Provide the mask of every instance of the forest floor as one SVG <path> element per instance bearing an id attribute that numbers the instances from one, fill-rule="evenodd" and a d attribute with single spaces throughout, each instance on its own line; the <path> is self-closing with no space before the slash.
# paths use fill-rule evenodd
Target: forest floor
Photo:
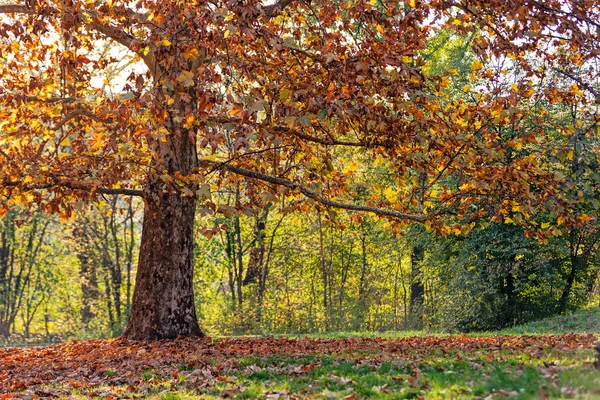
<path id="1" fill-rule="evenodd" d="M 80 341 L 72 341 L 45 347 L 0 349 L 0 399 L 10 398 L 129 399 L 138 398 L 173 399 L 258 398 L 271 400 L 282 399 L 350 399 L 381 398 L 470 399 L 515 398 L 524 399 L 579 398 L 600 399 L 600 373 L 592 365 L 597 337 L 590 333 L 571 333 L 522 335 L 516 333 L 495 335 L 421 336 L 390 338 L 364 337 L 324 338 L 181 338 L 171 341 L 137 342 L 120 339 Z"/>

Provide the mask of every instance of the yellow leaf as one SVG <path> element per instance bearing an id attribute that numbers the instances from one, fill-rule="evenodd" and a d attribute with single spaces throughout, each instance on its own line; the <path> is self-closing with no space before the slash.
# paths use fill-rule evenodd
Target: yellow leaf
<path id="1" fill-rule="evenodd" d="M 195 48 L 194 48 L 187 50 L 183 55 L 184 59 L 189 60 L 193 60 L 199 57 L 199 51 Z"/>
<path id="2" fill-rule="evenodd" d="M 394 202 L 396 199 L 397 193 L 393 188 L 389 187 L 388 187 L 384 190 L 384 194 L 386 198 L 389 202 Z"/>
<path id="3" fill-rule="evenodd" d="M 416 4 L 416 1 L 414 0 L 408 0 L 407 2 L 407 6 L 408 4 L 411 8 L 415 8 Z"/>
<path id="4" fill-rule="evenodd" d="M 161 41 L 162 46 L 170 46 L 171 44 L 171 42 L 167 39 L 166 38 Z"/>
<path id="5" fill-rule="evenodd" d="M 523 143 L 519 142 L 515 142 L 514 147 L 517 150 L 521 150 L 523 147 Z"/>
<path id="6" fill-rule="evenodd" d="M 228 28 L 226 31 L 225 29 L 224 35 L 223 35 L 226 40 L 228 38 L 230 34 L 230 30 Z"/>
<path id="7" fill-rule="evenodd" d="M 370 0 L 370 5 L 372 6 L 376 6 L 377 2 L 377 0 Z"/>
<path id="8" fill-rule="evenodd" d="M 483 68 L 483 64 L 477 59 L 475 59 L 471 65 L 471 69 L 475 71 L 479 70 Z"/>
<path id="9" fill-rule="evenodd" d="M 382 26 L 383 25 L 378 24 L 376 25 L 376 29 L 380 34 L 384 34 L 384 30 Z"/>
<path id="10" fill-rule="evenodd" d="M 70 145 L 70 141 L 68 137 L 64 137 L 66 138 L 62 139 L 59 145 L 62 146 L 68 146 Z"/>
<path id="11" fill-rule="evenodd" d="M 342 171 L 345 174 L 350 174 L 358 169 L 359 165 L 356 161 L 352 160 L 349 162 L 348 162 Z"/>

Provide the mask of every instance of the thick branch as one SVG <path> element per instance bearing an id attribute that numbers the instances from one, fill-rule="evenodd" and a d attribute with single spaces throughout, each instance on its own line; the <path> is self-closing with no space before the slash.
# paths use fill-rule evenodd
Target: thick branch
<path id="1" fill-rule="evenodd" d="M 45 190 L 53 188 L 65 187 L 74 190 L 80 190 L 99 194 L 120 195 L 125 195 L 143 197 L 143 191 L 138 189 L 118 188 L 111 188 L 93 187 L 88 184 L 81 182 L 68 182 L 60 181 L 55 177 L 55 182 L 38 185 L 21 185 L 21 183 L 16 181 L 4 181 L 0 182 L 0 186 L 9 187 L 17 187 L 22 191 Z"/>
<path id="2" fill-rule="evenodd" d="M 92 119 L 97 122 L 105 123 L 108 122 L 99 118 L 89 110 L 82 109 L 78 109 L 68 114 L 52 128 L 55 131 L 60 129 L 68 123 L 75 118 L 79 117 L 86 116 Z"/>
<path id="3" fill-rule="evenodd" d="M 126 195 L 130 196 L 143 197 L 143 191 L 138 189 L 118 188 L 90 188 L 83 185 L 80 185 L 76 183 L 68 184 L 62 186 L 64 186 L 74 190 L 80 190 L 87 191 L 100 194 L 117 195 Z"/>
<path id="4" fill-rule="evenodd" d="M 201 163 L 213 165 L 226 170 L 235 174 L 285 187 L 299 191 L 304 195 L 326 206 L 353 211 L 366 212 L 397 219 L 419 222 L 424 222 L 427 218 L 425 214 L 418 215 L 408 214 L 386 209 L 379 208 L 361 205 L 357 205 L 339 202 L 329 199 L 315 192 L 308 189 L 302 185 L 285 178 L 272 176 L 255 171 L 237 167 L 227 164 L 203 160 Z"/>
<path id="5" fill-rule="evenodd" d="M 4 14 L 9 13 L 31 14 L 35 14 L 38 12 L 37 11 L 23 4 L 4 4 L 0 5 L 0 13 Z"/>

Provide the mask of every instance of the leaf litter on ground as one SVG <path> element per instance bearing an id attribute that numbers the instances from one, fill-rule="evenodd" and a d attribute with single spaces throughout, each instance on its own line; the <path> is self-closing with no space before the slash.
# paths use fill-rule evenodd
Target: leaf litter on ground
<path id="1" fill-rule="evenodd" d="M 567 333 L 558 335 L 473 337 L 469 336 L 382 338 L 237 338 L 182 338 L 152 342 L 140 342 L 121 339 L 66 342 L 45 347 L 0 349 L 0 398 L 126 398 L 149 397 L 171 399 L 200 398 L 252 398 L 275 399 L 324 398 L 552 398 L 600 398 L 600 373 L 592 368 L 593 348 L 598 339 L 592 334 Z"/>

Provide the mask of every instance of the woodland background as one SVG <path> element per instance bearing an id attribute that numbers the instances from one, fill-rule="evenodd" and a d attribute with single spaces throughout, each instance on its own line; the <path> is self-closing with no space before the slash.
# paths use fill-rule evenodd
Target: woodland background
<path id="1" fill-rule="evenodd" d="M 267 208 L 250 215 L 234 215 L 230 217 L 197 216 L 195 282 L 196 304 L 201 325 L 210 335 L 279 334 L 342 331 L 379 331 L 417 329 L 453 331 L 490 330 L 598 304 L 598 231 L 595 223 L 589 222 L 581 229 L 573 229 L 543 242 L 527 236 L 524 228 L 511 224 L 477 221 L 466 234 L 434 235 L 417 225 L 398 236 L 386 229 L 386 223 L 369 216 L 351 218 L 345 213 L 327 213 L 323 211 L 283 214 L 280 210 Z M 63 221 L 38 213 L 29 214 L 12 211 L 2 218 L 0 228 L 0 324 L 4 341 L 48 341 L 72 338 L 119 336 L 127 319 L 135 275 L 136 256 L 142 214 L 139 203 L 114 195 L 98 206 L 84 208 L 70 221 Z M 208 228 L 226 223 L 230 230 L 207 238 Z M 550 213 L 539 218 L 552 219 Z"/>

